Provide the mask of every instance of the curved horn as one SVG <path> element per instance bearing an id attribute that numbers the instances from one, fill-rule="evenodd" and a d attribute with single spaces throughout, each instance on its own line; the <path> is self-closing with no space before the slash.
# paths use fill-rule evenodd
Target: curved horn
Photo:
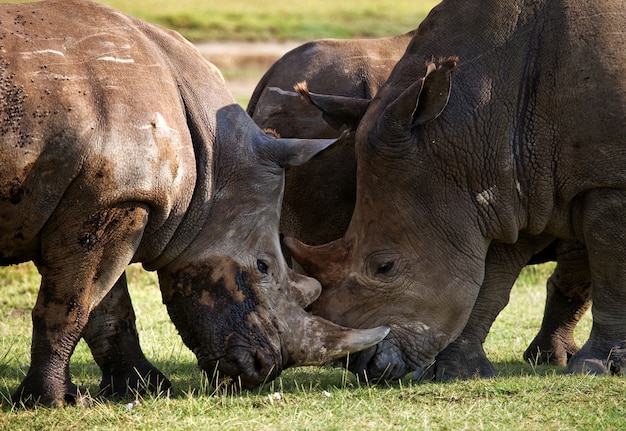
<path id="1" fill-rule="evenodd" d="M 294 86 L 294 90 L 300 94 L 312 104 L 322 111 L 324 120 L 332 127 L 339 130 L 343 125 L 347 125 L 351 129 L 358 124 L 365 113 L 371 101 L 370 99 L 335 95 L 319 94 L 310 92 L 306 82 L 300 82 Z"/>
<path id="2" fill-rule="evenodd" d="M 336 285 L 344 278 L 347 271 L 347 263 L 349 255 L 349 250 L 342 238 L 323 245 L 315 246 L 309 246 L 292 237 L 284 237 L 283 243 L 295 261 L 296 260 L 307 274 L 317 279 L 324 287 Z"/>
<path id="3" fill-rule="evenodd" d="M 351 329 L 335 324 L 320 317 L 306 314 L 303 321 L 300 315 L 299 322 L 293 325 L 289 340 L 285 340 L 285 349 L 283 353 L 283 363 L 287 366 L 322 365 L 356 352 L 363 350 L 375 345 L 384 339 L 390 331 L 390 327 L 384 326 L 368 329 Z M 295 329 L 296 327 L 302 331 L 299 335 Z"/>
<path id="4" fill-rule="evenodd" d="M 305 308 L 315 301 L 320 296 L 322 289 L 321 284 L 316 279 L 299 274 L 294 271 L 290 270 L 291 284 L 295 291 L 296 295 L 296 300 L 301 307 Z"/>

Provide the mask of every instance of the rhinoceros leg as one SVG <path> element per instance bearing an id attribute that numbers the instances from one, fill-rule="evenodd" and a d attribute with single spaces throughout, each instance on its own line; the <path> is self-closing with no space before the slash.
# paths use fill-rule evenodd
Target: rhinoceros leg
<path id="1" fill-rule="evenodd" d="M 607 189 L 600 189 L 586 193 L 582 211 L 582 229 L 588 251 L 592 287 L 592 306 L 593 324 L 589 338 L 583 346 L 571 359 L 568 365 L 568 371 L 574 373 L 604 374 L 608 373 L 626 375 L 626 314 L 624 310 L 626 306 L 626 260 L 626 233 L 624 229 L 624 214 L 626 214 L 626 192 Z"/>
<path id="2" fill-rule="evenodd" d="M 478 377 L 494 377 L 495 369 L 484 352 L 483 345 L 491 327 L 497 316 L 508 303 L 510 291 L 521 270 L 534 254 L 542 250 L 550 243 L 550 239 L 520 238 L 516 244 L 491 244 L 486 258 L 485 275 L 482 286 L 467 323 L 464 329 L 457 339 L 447 346 L 437 357 L 434 366 L 423 376 L 433 378 L 440 381 Z M 551 313 L 550 309 L 545 312 Z"/>
<path id="3" fill-rule="evenodd" d="M 561 241 L 556 248 L 556 255 L 557 265 L 554 272 L 547 282 L 547 291 L 545 311 L 540 331 L 524 353 L 524 359 L 533 363 L 544 363 L 556 365 L 566 365 L 568 361 L 579 349 L 573 337 L 574 329 L 591 304 L 591 286 L 587 250 L 583 244 L 573 241 Z"/>
<path id="4" fill-rule="evenodd" d="M 85 328 L 92 308 L 100 302 L 122 274 L 135 253 L 147 219 L 147 210 L 139 206 L 119 207 L 90 212 L 84 205 L 63 205 L 58 207 L 65 209 L 54 214 L 41 233 L 41 255 L 35 262 L 42 277 L 37 301 L 32 313 L 33 331 L 31 350 L 31 363 L 28 373 L 13 395 L 14 402 L 37 403 L 55 406 L 75 402 L 79 394 L 75 385 L 71 383 L 69 369 L 70 357 Z M 71 202 L 81 202 L 76 195 L 82 191 L 77 189 L 75 193 L 67 193 L 66 198 Z"/>
<path id="5" fill-rule="evenodd" d="M 532 248 L 521 241 L 515 245 L 503 244 L 491 244 L 487 255 L 484 281 L 465 328 L 456 340 L 449 344 L 437 357 L 434 365 L 429 371 L 430 376 L 439 381 L 477 377 L 491 377 L 495 375 L 495 369 L 487 358 L 483 348 L 483 344 L 493 323 L 500 312 L 508 303 L 510 291 L 521 270 L 532 255 Z"/>
<path id="6" fill-rule="evenodd" d="M 123 396 L 132 391 L 156 393 L 169 390 L 172 386 L 168 379 L 146 359 L 141 349 L 135 323 L 135 315 L 128 290 L 125 272 L 105 297 L 91 312 L 83 337 L 89 346 L 94 357 L 102 372 L 102 379 L 100 383 L 101 395 L 108 396 L 118 395 Z"/>

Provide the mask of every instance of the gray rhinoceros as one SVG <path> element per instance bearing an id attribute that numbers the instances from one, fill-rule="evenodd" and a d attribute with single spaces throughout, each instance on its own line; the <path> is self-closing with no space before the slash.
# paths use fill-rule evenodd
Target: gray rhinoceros
<path id="1" fill-rule="evenodd" d="M 370 102 L 404 52 L 415 32 L 387 38 L 346 40 L 330 39 L 308 42 L 288 52 L 273 64 L 256 86 L 247 110 L 259 127 L 272 129 L 284 137 L 323 138 L 336 137 L 347 128 L 355 128 Z M 309 244 L 322 244 L 343 236 L 350 220 L 356 197 L 356 161 L 354 153 L 354 134 L 348 134 L 340 148 L 334 150 L 331 157 L 321 157 L 286 171 L 285 193 L 280 223 L 281 233 Z M 558 259 L 558 264 L 547 284 L 548 290 L 545 314 L 540 331 L 524 354 L 525 359 L 538 363 L 546 362 L 563 365 L 578 349 L 573 337 L 573 329 L 589 306 L 589 281 L 585 262 L 581 265 L 581 248 L 578 244 L 557 241 L 532 258 L 529 264 Z M 479 374 L 487 377 L 495 373 L 481 346 L 497 314 L 507 301 L 508 294 L 497 309 L 476 311 L 464 333 L 438 355 L 434 367 L 429 368 L 437 379 L 461 378 Z M 299 93 L 318 107 L 302 103 Z M 287 249 L 286 258 L 291 260 Z"/>
<path id="2" fill-rule="evenodd" d="M 356 125 L 360 117 L 355 115 L 355 111 L 362 115 L 358 106 L 366 107 L 368 102 L 385 82 L 394 66 L 403 54 L 414 32 L 409 32 L 398 36 L 374 39 L 325 39 L 308 42 L 291 50 L 273 64 L 260 80 L 251 97 L 247 112 L 260 127 L 275 130 L 281 137 L 322 138 L 338 137 L 343 131 Z M 341 237 L 347 228 L 354 205 L 356 186 L 356 165 L 353 135 L 347 135 L 342 144 L 334 149 L 331 157 L 320 157 L 294 169 L 287 169 L 285 192 L 280 223 L 280 233 L 298 238 L 309 244 L 322 244 Z M 301 82 L 307 82 L 315 92 L 336 95 L 356 104 L 345 108 L 345 118 L 340 113 L 324 119 L 321 111 L 314 106 L 302 102 L 300 93 L 293 91 L 294 87 Z"/>
<path id="3" fill-rule="evenodd" d="M 33 330 L 30 368 L 13 399 L 56 406 L 76 400 L 77 390 L 70 380 L 68 362 L 79 338 L 84 336 L 103 372 L 103 385 L 148 379 L 152 385 L 170 384 L 141 354 L 124 276 L 127 264 L 140 261 L 147 270 L 157 270 L 164 303 L 185 344 L 196 354 L 201 369 L 231 377 L 247 388 L 274 378 L 287 366 L 322 363 L 377 343 L 389 332 L 387 327 L 353 331 L 311 315 L 302 310 L 321 292 L 318 281 L 290 272 L 281 254 L 278 228 L 285 167 L 300 164 L 331 144 L 331 140 L 274 139 L 261 131 L 231 97 L 218 70 L 203 59 L 194 47 L 176 33 L 124 15 L 108 7 L 83 0 L 58 0 L 27 4 L 2 4 L 0 13 L 0 265 L 33 260 L 42 277 L 40 291 L 32 314 Z"/>
<path id="4" fill-rule="evenodd" d="M 399 63 L 368 108 L 356 132 L 357 198 L 352 220 L 344 237 L 330 244 L 306 249 L 290 242 L 311 272 L 327 287 L 312 310 L 343 324 L 362 326 L 387 323 L 393 328 L 389 336 L 375 348 L 351 357 L 351 369 L 374 378 L 385 375 L 393 378 L 427 367 L 460 333 L 475 313 L 496 313 L 506 303 L 511 283 L 531 256 L 557 239 L 580 242 L 585 248 L 580 269 L 587 268 L 593 289 L 593 328 L 588 341 L 568 363 L 570 372 L 624 372 L 626 334 L 624 276 L 624 219 L 626 172 L 621 166 L 626 160 L 626 19 L 622 1 L 486 1 L 478 3 L 444 0 L 424 20 Z"/>

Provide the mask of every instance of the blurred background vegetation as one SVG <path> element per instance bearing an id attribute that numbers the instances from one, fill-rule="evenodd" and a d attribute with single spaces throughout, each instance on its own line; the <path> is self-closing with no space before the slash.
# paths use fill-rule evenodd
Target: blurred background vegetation
<path id="1" fill-rule="evenodd" d="M 317 0 L 229 0 L 225 1 L 209 0 L 101 0 L 100 3 L 107 4 L 133 16 L 177 30 L 191 41 L 227 40 L 232 41 L 264 41 L 307 40 L 330 37 L 342 38 L 365 37 L 377 37 L 403 33 L 414 28 L 437 2 L 432 0 L 345 0 L 339 1 Z M 11 3 L 16 1 L 0 0 L 0 3 Z"/>
<path id="2" fill-rule="evenodd" d="M 207 0 L 139 0 L 135 1 L 106 0 L 101 1 L 134 16 L 178 30 L 191 41 L 230 40 L 244 41 L 281 40 L 307 40 L 325 37 L 350 38 L 355 37 L 377 37 L 402 33 L 414 28 L 437 2 L 432 0 L 422 1 L 398 0 L 347 0 L 339 1 L 317 0 L 232 0 L 225 1 Z"/>

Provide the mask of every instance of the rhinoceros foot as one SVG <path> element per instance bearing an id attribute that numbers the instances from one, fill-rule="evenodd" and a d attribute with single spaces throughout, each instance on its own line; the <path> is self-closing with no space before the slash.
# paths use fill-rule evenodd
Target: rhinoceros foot
<path id="1" fill-rule="evenodd" d="M 70 405 L 81 404 L 85 406 L 90 406 L 90 400 L 85 391 L 81 391 L 77 386 L 70 382 L 56 382 L 49 379 L 43 379 L 35 373 L 29 373 L 20 385 L 12 395 L 12 400 L 15 405 L 26 407 L 40 406 L 53 407 L 62 407 L 66 405 Z"/>
<path id="2" fill-rule="evenodd" d="M 99 395 L 105 397 L 124 397 L 138 393 L 141 394 L 151 394 L 156 395 L 170 392 L 172 385 L 168 378 L 154 366 L 147 361 L 145 363 L 135 366 L 125 372 L 119 372 L 115 374 L 109 374 L 103 375 L 100 384 L 100 390 Z"/>
<path id="3" fill-rule="evenodd" d="M 540 332 L 523 354 L 524 360 L 533 364 L 545 364 L 561 366 L 565 366 L 570 358 L 581 348 L 572 340 L 564 339 L 555 335 L 544 338 Z"/>
<path id="4" fill-rule="evenodd" d="M 578 354 L 574 355 L 568 364 L 568 373 L 573 374 L 598 375 L 605 375 L 610 374 L 624 376 L 626 375 L 626 352 L 619 348 L 619 351 L 612 352 L 608 355 L 604 355 L 604 357 L 589 355 L 582 350 Z"/>
<path id="5" fill-rule="evenodd" d="M 414 377 L 417 379 L 424 380 L 433 380 L 441 382 L 456 380 L 464 380 L 472 378 L 490 378 L 495 376 L 495 368 L 487 358 L 482 346 L 479 342 L 471 342 L 467 340 L 457 339 L 436 356 L 435 363 Z"/>

